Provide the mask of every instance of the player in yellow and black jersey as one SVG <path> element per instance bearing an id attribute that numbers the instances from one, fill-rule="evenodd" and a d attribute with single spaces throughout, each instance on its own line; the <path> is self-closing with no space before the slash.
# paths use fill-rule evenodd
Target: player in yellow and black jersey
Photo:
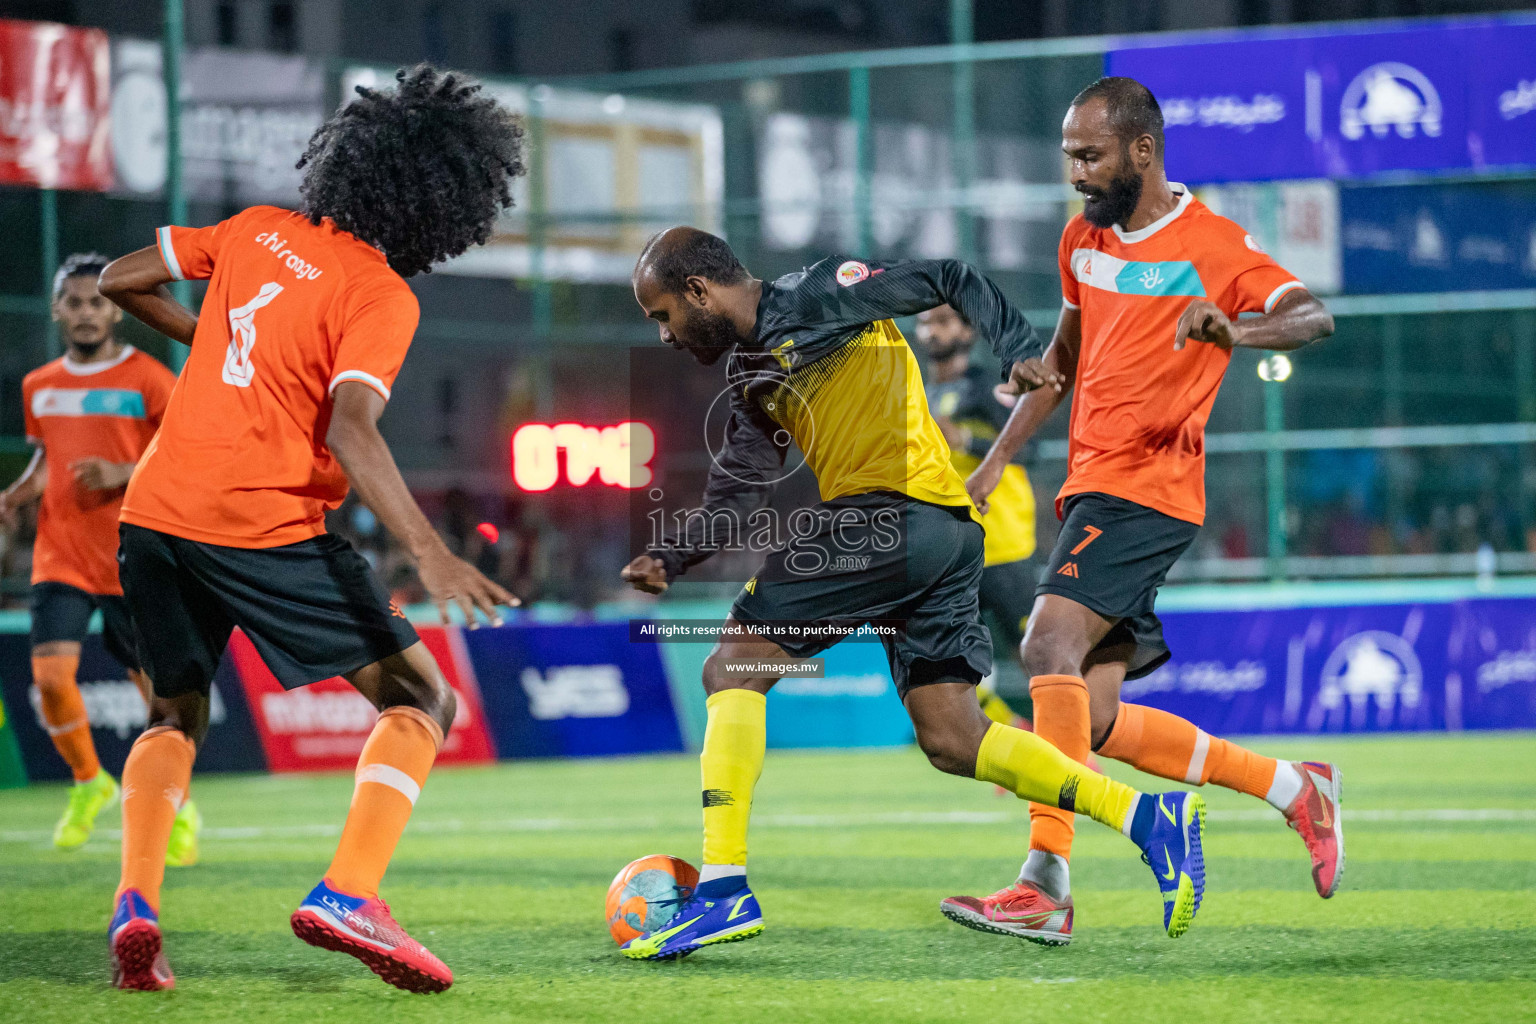
<path id="1" fill-rule="evenodd" d="M 993 719 L 1008 722 L 1015 714 L 1027 720 L 1033 717 L 1027 681 L 1020 663 L 1020 647 L 1038 579 L 1038 568 L 1032 558 L 1036 549 L 1036 500 L 1024 463 L 1032 453 L 1032 445 L 1021 449 L 1005 468 L 982 516 L 986 537 L 980 597 L 981 614 L 993 638 L 995 670 L 982 686 L 982 706 Z M 1000 386 L 993 374 L 972 360 L 977 330 L 952 306 L 943 305 L 919 314 L 917 338 L 929 362 L 926 389 L 928 406 L 951 448 L 952 463 L 962 477 L 969 477 L 989 450 L 1008 417 L 1017 397 Z"/>
<path id="2" fill-rule="evenodd" d="M 1062 382 L 1040 362 L 1041 340 L 990 280 L 958 260 L 880 263 L 836 256 L 768 283 L 749 276 L 725 241 L 693 228 L 672 228 L 649 241 L 634 271 L 635 297 L 666 343 L 710 364 L 727 355 L 731 418 L 705 487 L 703 516 L 687 516 L 688 532 L 634 559 L 622 577 L 640 590 L 658 593 L 685 570 L 745 533 L 749 516 L 766 504 L 791 443 L 799 447 L 819 482 L 821 502 L 791 516 L 794 541 L 770 554 L 738 597 L 703 671 L 708 717 L 701 756 L 705 851 L 698 883 L 669 922 L 625 943 L 624 956 L 647 960 L 677 957 L 707 945 L 750 938 L 763 931 L 762 913 L 746 880 L 746 841 L 752 794 L 764 761 L 767 693 L 779 678 L 864 623 L 877 623 L 895 683 L 923 752 L 940 770 L 997 784 L 1025 799 L 1087 814 L 1132 838 L 1149 858 L 1154 843 L 1169 842 L 1190 881 L 1168 934 L 1181 934 L 1197 904 L 1203 864 L 1188 795 L 1165 794 L 1171 826 L 1161 825 L 1155 803 L 1071 760 L 1031 733 L 989 720 L 978 706 L 975 687 L 992 666 L 991 642 L 979 614 L 985 533 L 926 400 L 916 358 L 891 319 L 948 303 L 992 343 L 1013 393 Z"/>

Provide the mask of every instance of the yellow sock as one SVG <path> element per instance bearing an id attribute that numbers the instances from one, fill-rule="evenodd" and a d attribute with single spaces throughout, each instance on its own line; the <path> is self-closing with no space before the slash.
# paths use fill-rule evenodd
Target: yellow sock
<path id="1" fill-rule="evenodd" d="M 1048 742 L 1031 733 L 994 723 L 983 738 L 977 758 L 976 779 L 1004 787 L 1024 799 L 1087 815 L 1104 825 L 1122 831 L 1137 792 L 1074 761 Z"/>
<path id="2" fill-rule="evenodd" d="M 704 832 L 703 862 L 712 865 L 746 865 L 747 835 L 753 791 L 764 764 L 766 740 L 766 695 L 747 689 L 734 688 L 720 691 L 707 698 L 707 722 L 701 755 Z"/>

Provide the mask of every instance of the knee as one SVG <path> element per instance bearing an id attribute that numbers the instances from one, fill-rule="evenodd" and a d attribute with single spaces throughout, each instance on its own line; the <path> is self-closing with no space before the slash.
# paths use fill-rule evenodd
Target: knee
<path id="1" fill-rule="evenodd" d="M 710 696 L 719 691 L 728 688 L 731 684 L 724 670 L 724 656 L 720 651 L 716 650 L 707 657 L 703 666 L 702 681 L 706 696 Z"/>
<path id="2" fill-rule="evenodd" d="M 981 736 L 970 734 L 975 731 L 946 726 L 920 726 L 916 732 L 918 745 L 933 766 L 944 773 L 974 778 Z"/>
<path id="3" fill-rule="evenodd" d="M 1035 627 L 1034 623 L 1022 643 L 1020 655 L 1026 672 L 1031 677 L 1043 675 L 1079 675 L 1082 670 L 1082 660 L 1085 654 L 1081 637 L 1072 635 L 1070 631 L 1046 625 Z"/>
<path id="4" fill-rule="evenodd" d="M 457 694 L 442 676 L 438 674 L 435 678 L 424 680 L 419 701 L 413 705 L 433 719 L 446 736 L 457 713 Z"/>
<path id="5" fill-rule="evenodd" d="M 747 689 L 766 694 L 777 680 L 775 676 L 754 676 L 728 672 L 725 665 L 729 658 L 727 653 L 717 649 L 706 658 L 702 674 L 703 686 L 707 697 L 729 689 Z"/>
<path id="6" fill-rule="evenodd" d="M 199 693 L 191 693 L 171 698 L 155 697 L 150 704 L 146 729 L 168 728 L 180 731 L 190 739 L 196 747 L 201 748 L 209 726 L 210 701 Z"/>
<path id="7" fill-rule="evenodd" d="M 412 678 L 398 679 L 399 687 L 391 687 L 387 697 L 377 700 L 376 704 L 381 712 L 391 706 L 410 707 L 429 715 L 446 736 L 457 712 L 457 695 L 434 664 L 430 672 L 410 672 Z"/>

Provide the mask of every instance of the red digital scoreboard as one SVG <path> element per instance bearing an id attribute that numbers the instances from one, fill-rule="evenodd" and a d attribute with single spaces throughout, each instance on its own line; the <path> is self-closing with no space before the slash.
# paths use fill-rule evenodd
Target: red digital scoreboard
<path id="1" fill-rule="evenodd" d="M 515 485 L 522 491 L 543 493 L 562 481 L 569 486 L 580 487 L 598 484 L 626 489 L 642 488 L 650 484 L 654 475 L 650 464 L 656 453 L 656 438 L 651 426 L 641 422 L 627 421 L 615 425 L 599 426 L 568 422 L 554 424 L 528 423 L 517 428 L 511 438 L 511 471 Z"/>

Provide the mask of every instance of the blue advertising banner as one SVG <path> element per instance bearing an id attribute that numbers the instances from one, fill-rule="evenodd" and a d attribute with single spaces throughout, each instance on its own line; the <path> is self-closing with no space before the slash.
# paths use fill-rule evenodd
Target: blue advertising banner
<path id="1" fill-rule="evenodd" d="M 485 710 L 499 755 L 504 758 L 618 755 L 683 750 L 684 744 L 656 643 L 631 643 L 628 622 L 553 625 L 523 624 L 464 632 L 463 636 L 479 682 Z"/>
<path id="2" fill-rule="evenodd" d="M 884 648 L 879 642 L 845 640 L 818 656 L 824 662 L 824 678 L 788 678 L 780 680 L 769 693 L 767 704 L 767 745 L 772 748 L 833 748 L 904 745 L 914 741 L 913 729 L 892 680 Z"/>
<path id="3" fill-rule="evenodd" d="M 1121 694 L 1125 701 L 1154 706 L 1188 718 L 1212 734 L 1321 733 L 1536 728 L 1536 609 L 1530 599 L 1477 599 L 1446 603 L 1174 612 L 1162 616 L 1174 659 L 1147 678 L 1126 682 Z"/>
<path id="4" fill-rule="evenodd" d="M 1528 182 L 1471 182 L 1421 185 L 1343 187 L 1339 192 L 1344 290 L 1358 294 L 1536 288 L 1536 184 Z"/>
<path id="5" fill-rule="evenodd" d="M 114 776 L 119 775 L 130 748 L 147 722 L 147 709 L 137 685 L 128 678 L 125 670 L 108 654 L 95 633 L 85 639 L 77 677 L 92 729 L 92 738 L 103 767 Z M 31 642 L 28 634 L 0 634 L 0 689 L 30 780 L 68 780 L 72 775 L 56 750 L 39 716 L 30 663 Z M 198 751 L 196 771 L 261 771 L 267 767 L 242 689 L 226 658 L 221 664 L 213 686 L 209 736 Z"/>
<path id="6" fill-rule="evenodd" d="M 1536 22 L 1482 20 L 1392 31 L 1244 36 L 1206 42 L 1115 50 L 1106 55 L 1107 74 L 1138 79 L 1156 94 L 1165 115 L 1169 177 L 1189 182 L 1358 177 L 1393 171 L 1442 171 L 1536 164 Z"/>

